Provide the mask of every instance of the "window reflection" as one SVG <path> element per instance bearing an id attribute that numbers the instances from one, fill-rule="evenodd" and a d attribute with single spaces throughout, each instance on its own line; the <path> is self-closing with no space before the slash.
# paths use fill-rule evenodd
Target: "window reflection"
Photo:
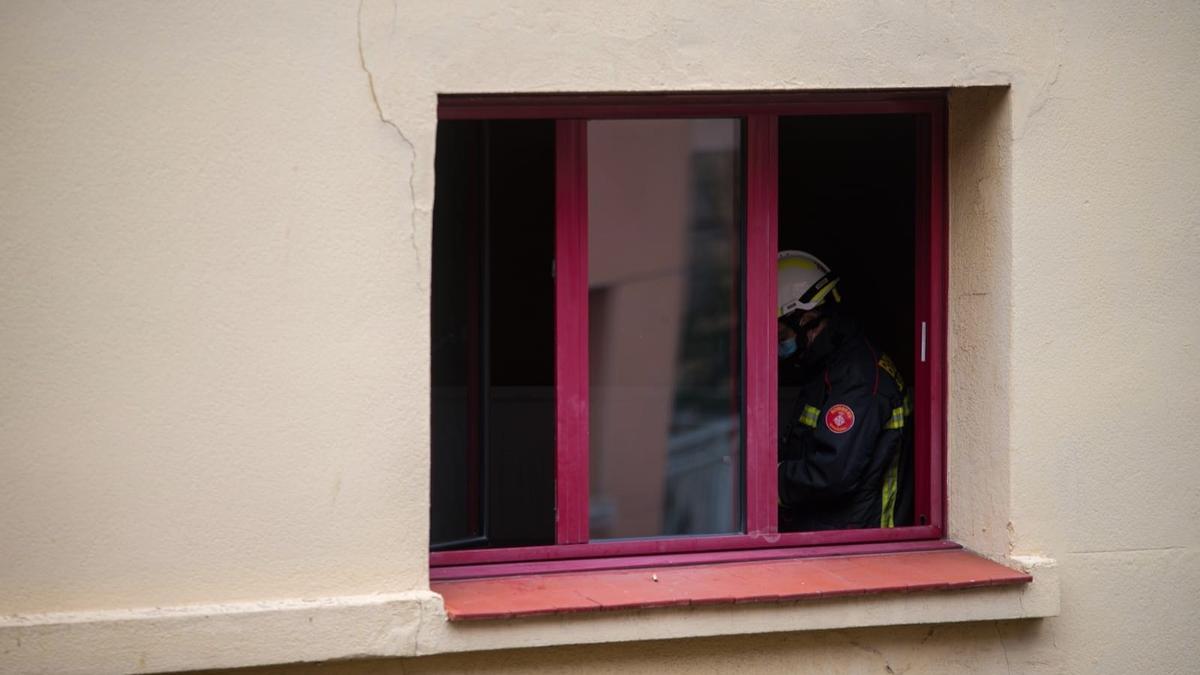
<path id="1" fill-rule="evenodd" d="M 741 528 L 740 302 L 741 124 L 737 119 L 595 121 L 588 124 L 590 467 L 590 527 L 592 539 L 735 532 Z"/>

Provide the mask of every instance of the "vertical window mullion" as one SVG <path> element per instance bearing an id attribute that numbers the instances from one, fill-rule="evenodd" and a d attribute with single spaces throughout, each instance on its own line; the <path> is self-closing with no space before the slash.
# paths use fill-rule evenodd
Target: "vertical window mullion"
<path id="1" fill-rule="evenodd" d="M 930 356 L 928 341 L 933 300 L 932 279 L 930 200 L 932 139 L 935 133 L 930 115 L 921 115 L 919 119 L 916 142 L 917 166 L 915 186 L 915 257 L 916 269 L 915 280 L 914 355 L 914 411 L 912 421 L 914 425 L 913 454 L 914 511 L 913 525 L 929 525 L 932 504 L 929 493 L 931 476 L 930 415 L 933 399 L 931 395 Z"/>
<path id="2" fill-rule="evenodd" d="M 929 229 L 930 319 L 927 349 L 930 384 L 927 415 L 929 464 L 928 473 L 930 484 L 927 494 L 930 502 L 930 524 L 940 529 L 943 536 L 946 531 L 946 483 L 945 460 L 946 445 L 947 371 L 946 354 L 948 279 L 946 197 L 946 110 L 944 101 L 935 107 L 931 115 L 929 190 L 929 217 L 926 225 Z"/>
<path id="3" fill-rule="evenodd" d="M 926 322 L 925 361 L 917 371 L 925 374 L 925 412 L 918 420 L 918 444 L 918 453 L 928 453 L 924 473 L 926 489 L 920 490 L 919 482 L 917 495 L 927 501 L 926 508 L 917 513 L 929 513 L 929 524 L 946 533 L 946 461 L 946 348 L 947 278 L 948 270 L 946 244 L 946 108 L 944 102 L 930 111 L 927 158 L 924 190 L 928 204 L 922 225 L 926 233 L 923 254 L 926 258 L 920 269 L 926 276 L 926 284 L 923 290 Z"/>
<path id="4" fill-rule="evenodd" d="M 556 543 L 561 544 L 585 543 L 588 539 L 589 471 L 588 426 L 589 410 L 588 387 L 588 293 L 586 120 L 558 120 L 556 124 L 556 186 L 555 299 L 556 353 L 555 373 L 556 391 Z"/>
<path id="5" fill-rule="evenodd" d="M 914 451 L 914 525 L 932 525 L 945 534 L 945 462 L 946 354 L 945 350 L 947 283 L 945 187 L 945 109 L 938 106 L 927 115 L 918 132 L 917 228 L 916 235 L 917 277 L 916 319 L 914 329 L 916 383 Z"/>
<path id="6" fill-rule="evenodd" d="M 747 120 L 747 195 L 745 273 L 745 320 L 746 490 L 746 528 L 750 535 L 772 535 L 778 532 L 776 368 L 776 281 L 778 185 L 778 115 L 750 115 Z"/>

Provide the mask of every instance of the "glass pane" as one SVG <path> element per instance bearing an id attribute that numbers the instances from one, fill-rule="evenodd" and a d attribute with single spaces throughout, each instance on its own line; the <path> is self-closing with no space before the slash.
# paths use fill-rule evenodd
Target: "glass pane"
<path id="1" fill-rule="evenodd" d="M 552 273 L 554 242 L 554 122 L 549 120 L 517 121 L 444 121 L 438 124 L 433 238 L 432 303 L 432 448 L 431 547 L 436 550 L 554 543 L 554 286 Z"/>
<path id="2" fill-rule="evenodd" d="M 733 119 L 592 121 L 588 126 L 590 470 L 590 537 L 594 539 L 739 532 L 742 520 L 741 464 L 740 227 L 743 195 L 741 122 Z"/>

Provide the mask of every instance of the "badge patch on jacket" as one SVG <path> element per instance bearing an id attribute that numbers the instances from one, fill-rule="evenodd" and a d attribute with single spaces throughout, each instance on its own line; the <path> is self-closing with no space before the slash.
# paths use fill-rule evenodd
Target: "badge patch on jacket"
<path id="1" fill-rule="evenodd" d="M 826 425 L 831 432 L 838 434 L 844 433 L 850 430 L 854 424 L 854 414 L 851 408 L 844 404 L 836 404 L 827 411 L 825 417 L 825 421 Z"/>

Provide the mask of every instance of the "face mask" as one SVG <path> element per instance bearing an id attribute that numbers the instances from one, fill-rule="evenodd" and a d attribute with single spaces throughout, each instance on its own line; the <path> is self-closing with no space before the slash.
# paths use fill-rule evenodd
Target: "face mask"
<path id="1" fill-rule="evenodd" d="M 778 358 L 781 360 L 785 359 L 796 353 L 797 349 L 796 337 L 792 337 L 778 343 Z"/>

